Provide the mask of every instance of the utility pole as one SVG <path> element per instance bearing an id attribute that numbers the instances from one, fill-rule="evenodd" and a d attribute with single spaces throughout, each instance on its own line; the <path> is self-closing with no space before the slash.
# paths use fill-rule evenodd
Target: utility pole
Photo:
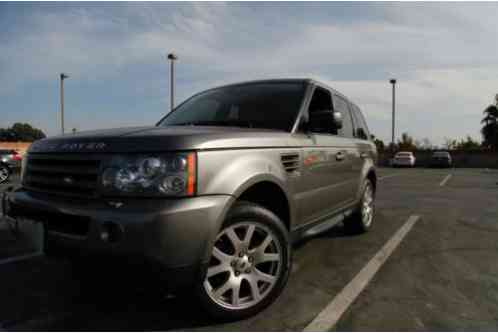
<path id="1" fill-rule="evenodd" d="M 396 78 L 395 80 L 394 78 L 389 81 L 392 85 L 392 138 L 391 143 L 392 141 L 392 151 L 394 154 L 395 148 L 395 92 Z"/>
<path id="2" fill-rule="evenodd" d="M 64 79 L 69 78 L 68 74 L 62 73 L 60 75 L 60 106 L 61 126 L 61 131 L 63 135 L 64 133 Z"/>
<path id="3" fill-rule="evenodd" d="M 170 53 L 167 57 L 170 61 L 170 111 L 172 111 L 174 107 L 174 61 L 178 59 L 178 58 L 174 53 Z"/>

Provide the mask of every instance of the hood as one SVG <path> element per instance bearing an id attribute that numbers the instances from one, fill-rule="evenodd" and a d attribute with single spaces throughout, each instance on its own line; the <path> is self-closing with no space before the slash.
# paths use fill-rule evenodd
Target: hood
<path id="1" fill-rule="evenodd" d="M 150 152 L 211 149 L 272 147 L 288 146 L 290 133 L 273 130 L 232 127 L 198 126 L 180 126 L 160 127 L 154 126 L 152 127 L 133 127 L 80 132 L 53 137 L 34 142 L 29 149 L 29 153 L 70 152 L 87 152 L 91 153 L 102 152 L 114 153 L 137 152 Z"/>

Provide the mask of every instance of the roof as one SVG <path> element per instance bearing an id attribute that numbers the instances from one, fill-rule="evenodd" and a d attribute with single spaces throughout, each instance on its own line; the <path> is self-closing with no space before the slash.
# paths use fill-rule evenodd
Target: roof
<path id="1" fill-rule="evenodd" d="M 307 77 L 302 77 L 300 78 L 280 78 L 268 79 L 252 80 L 232 83 L 219 86 L 208 89 L 203 91 L 204 92 L 212 90 L 217 89 L 228 87 L 251 84 L 270 83 L 290 83 L 294 82 L 311 83 L 320 86 L 324 87 L 345 98 L 353 104 L 355 104 L 346 96 L 333 88 L 329 85 L 319 80 Z"/>

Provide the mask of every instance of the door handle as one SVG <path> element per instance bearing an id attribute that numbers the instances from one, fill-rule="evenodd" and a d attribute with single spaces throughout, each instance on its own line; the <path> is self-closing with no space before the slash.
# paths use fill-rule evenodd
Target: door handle
<path id="1" fill-rule="evenodd" d="M 360 155 L 361 158 L 364 159 L 368 158 L 368 154 L 366 152 L 362 152 Z"/>
<path id="2" fill-rule="evenodd" d="M 345 156 L 344 152 L 342 151 L 340 151 L 336 153 L 336 159 L 337 161 L 341 161 L 344 160 Z"/>

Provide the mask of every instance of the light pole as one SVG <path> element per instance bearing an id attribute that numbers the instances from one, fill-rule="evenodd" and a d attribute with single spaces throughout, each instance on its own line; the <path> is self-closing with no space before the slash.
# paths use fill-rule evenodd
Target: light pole
<path id="1" fill-rule="evenodd" d="M 68 74 L 62 73 L 60 75 L 60 98 L 61 126 L 61 131 L 63 135 L 64 133 L 64 79 L 69 78 Z"/>
<path id="2" fill-rule="evenodd" d="M 392 85 L 392 142 L 392 150 L 394 154 L 395 148 L 395 92 L 396 78 L 395 80 L 394 78 L 389 81 Z"/>
<path id="3" fill-rule="evenodd" d="M 170 61 L 170 111 L 173 110 L 174 106 L 174 61 L 178 59 L 178 58 L 174 53 L 170 53 L 167 57 Z"/>

